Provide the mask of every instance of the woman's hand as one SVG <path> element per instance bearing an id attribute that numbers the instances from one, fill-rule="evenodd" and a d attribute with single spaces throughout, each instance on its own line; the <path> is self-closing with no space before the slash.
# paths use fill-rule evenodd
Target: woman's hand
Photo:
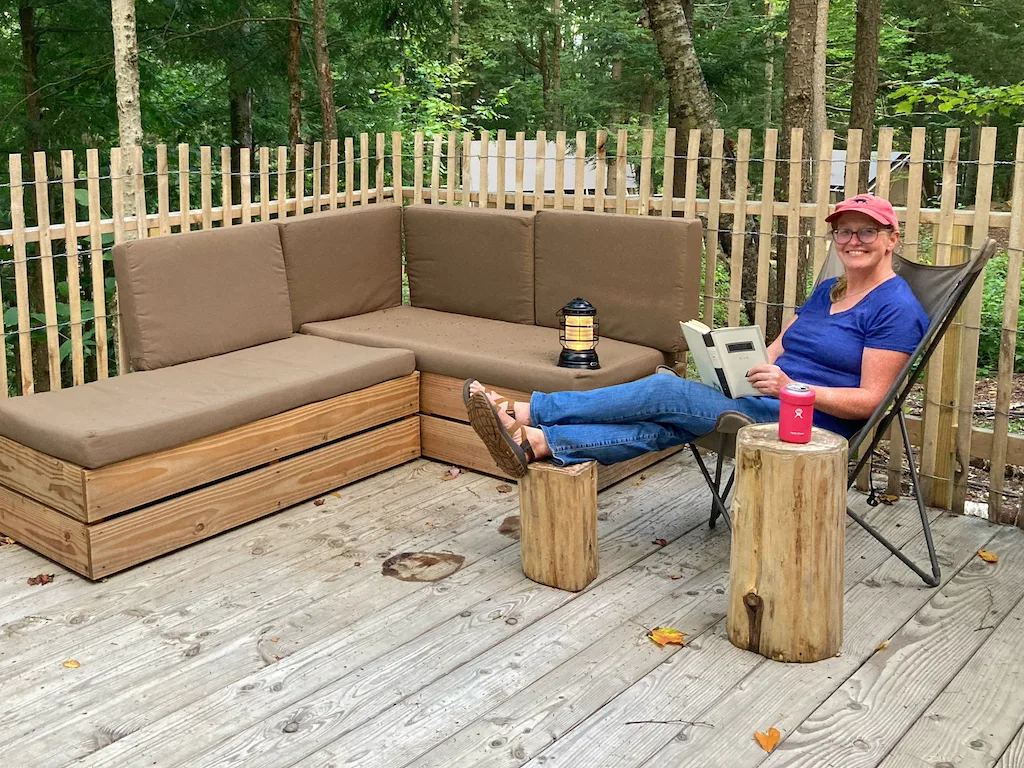
<path id="1" fill-rule="evenodd" d="M 746 379 L 760 394 L 769 396 L 778 397 L 782 388 L 793 382 L 776 364 L 761 364 L 750 369 L 747 374 Z"/>

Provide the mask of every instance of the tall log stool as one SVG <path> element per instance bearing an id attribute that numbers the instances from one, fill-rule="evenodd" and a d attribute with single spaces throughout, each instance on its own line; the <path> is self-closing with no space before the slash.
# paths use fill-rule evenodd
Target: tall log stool
<path id="1" fill-rule="evenodd" d="M 743 427 L 737 435 L 735 496 L 733 500 L 729 606 L 727 625 L 729 640 L 736 646 L 782 662 L 812 662 L 836 655 L 842 646 L 847 440 L 833 433 L 814 428 L 809 444 L 796 444 L 779 441 L 777 424 L 759 424 Z"/>
<path id="2" fill-rule="evenodd" d="M 597 470 L 595 461 L 561 467 L 548 462 L 534 462 L 529 465 L 527 475 L 519 480 L 521 561 L 524 574 L 533 581 L 568 591 L 580 591 L 595 579 L 598 573 L 597 527 Z"/>

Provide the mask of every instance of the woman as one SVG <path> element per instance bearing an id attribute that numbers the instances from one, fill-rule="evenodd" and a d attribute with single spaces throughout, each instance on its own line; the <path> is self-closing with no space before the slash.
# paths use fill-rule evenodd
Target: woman
<path id="1" fill-rule="evenodd" d="M 592 460 L 610 464 L 691 441 L 713 430 L 718 415 L 727 410 L 742 412 L 756 422 L 778 421 L 780 390 L 794 381 L 809 385 L 816 394 L 814 425 L 849 437 L 856 433 L 877 407 L 927 330 L 928 318 L 906 282 L 893 271 L 892 253 L 899 240 L 898 221 L 890 202 L 867 193 L 842 201 L 828 218 L 838 256 L 846 269 L 843 277 L 823 281 L 768 348 L 768 363 L 751 368 L 746 378 L 763 396 L 730 399 L 705 384 L 677 377 L 658 375 L 616 386 L 582 392 L 534 393 L 529 402 L 511 402 L 470 379 L 463 389 L 471 422 L 500 468 L 520 478 L 530 461 L 548 459 L 562 465 Z"/>

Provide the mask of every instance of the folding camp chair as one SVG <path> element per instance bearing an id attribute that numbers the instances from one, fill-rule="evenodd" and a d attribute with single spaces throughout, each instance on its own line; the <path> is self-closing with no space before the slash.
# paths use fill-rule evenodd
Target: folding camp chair
<path id="1" fill-rule="evenodd" d="M 850 456 L 860 456 L 848 473 L 848 488 L 852 485 L 894 419 L 898 421 L 909 463 L 911 483 L 919 512 L 930 561 L 930 574 L 912 561 L 875 528 L 848 507 L 847 514 L 912 570 L 929 586 L 938 586 L 940 570 L 902 407 L 910 392 L 984 267 L 996 251 L 997 243 L 990 239 L 966 263 L 939 267 L 910 261 L 900 256 L 894 257 L 894 269 L 908 284 L 929 317 L 929 325 L 925 335 L 864 427 L 848 441 Z M 735 479 L 735 469 L 722 488 L 724 461 L 735 456 L 736 434 L 742 426 L 753 423 L 745 414 L 729 411 L 720 416 L 713 431 L 691 443 L 690 447 L 712 493 L 712 506 L 709 524 L 713 528 L 719 515 L 731 526 L 726 501 Z M 843 268 L 833 246 L 817 278 L 815 285 L 828 278 L 842 275 Z M 699 446 L 717 453 L 716 471 L 712 476 L 699 452 Z"/>

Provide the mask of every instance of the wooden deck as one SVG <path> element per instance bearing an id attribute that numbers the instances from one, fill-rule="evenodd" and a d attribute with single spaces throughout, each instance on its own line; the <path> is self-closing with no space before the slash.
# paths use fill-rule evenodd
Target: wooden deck
<path id="1" fill-rule="evenodd" d="M 691 459 L 679 454 L 605 491 L 600 498 L 600 579 L 582 594 L 564 593 L 526 581 L 519 566 L 516 492 L 500 493 L 501 481 L 468 472 L 444 482 L 445 465 L 418 460 L 265 519 L 93 584 L 16 545 L 0 546 L 0 751 L 5 766 L 34 766 L 283 766 L 571 766 L 765 766 L 925 768 L 1024 764 L 1024 532 L 936 512 L 933 528 L 943 567 L 943 586 L 929 590 L 857 526 L 847 529 L 845 639 L 842 655 L 813 665 L 781 665 L 732 647 L 724 632 L 729 538 L 726 528 L 706 528 L 709 497 Z M 917 558 L 925 551 L 909 504 L 871 508 L 855 502 Z M 644 638 L 647 627 L 674 626 L 689 636 L 686 648 L 659 648 Z M 752 734 L 775 726 L 784 739 L 770 756 L 759 747 Z M 52 584 L 29 587 L 26 578 L 42 573 L 57 574 Z M 997 565 L 986 564 L 975 554 L 980 547 L 1001 555 Z M 401 552 L 443 555 L 396 558 Z"/>

